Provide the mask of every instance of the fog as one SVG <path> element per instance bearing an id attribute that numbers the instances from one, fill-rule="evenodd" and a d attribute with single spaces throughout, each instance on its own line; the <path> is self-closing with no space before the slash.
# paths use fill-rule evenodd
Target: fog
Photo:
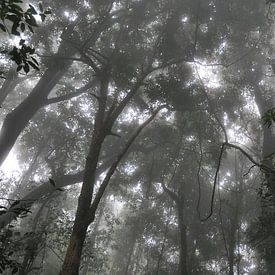
<path id="1" fill-rule="evenodd" d="M 0 150 L 0 274 L 90 275 L 273 275 L 275 271 L 275 151 L 274 34 L 275 0 L 78 0 L 44 1 L 4 0 L 0 2 L 0 103 L 1 107 Z"/>

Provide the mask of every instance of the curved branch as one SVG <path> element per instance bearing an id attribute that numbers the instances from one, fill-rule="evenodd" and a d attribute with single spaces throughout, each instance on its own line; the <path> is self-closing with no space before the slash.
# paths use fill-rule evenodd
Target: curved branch
<path id="1" fill-rule="evenodd" d="M 233 148 L 238 150 L 250 160 L 254 165 L 258 167 L 265 173 L 274 173 L 275 175 L 275 170 L 266 165 L 262 164 L 258 162 L 243 149 L 241 147 L 234 144 L 228 142 L 224 142 L 221 147 L 219 158 L 218 160 L 218 164 L 215 175 L 213 188 L 212 193 L 210 209 L 210 212 L 205 219 L 201 219 L 201 221 L 205 221 L 209 219 L 212 215 L 213 213 L 214 203 L 215 193 L 217 182 L 219 172 L 221 164 L 223 153 L 227 146 L 228 147 Z"/>

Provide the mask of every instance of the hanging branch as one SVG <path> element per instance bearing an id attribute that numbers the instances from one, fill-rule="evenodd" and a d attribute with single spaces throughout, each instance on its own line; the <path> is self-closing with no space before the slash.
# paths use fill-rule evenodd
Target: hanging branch
<path id="1" fill-rule="evenodd" d="M 215 193 L 219 171 L 220 170 L 223 153 L 227 147 L 233 148 L 238 150 L 251 161 L 254 165 L 255 166 L 259 167 L 264 173 L 274 173 L 275 175 L 275 170 L 266 165 L 262 164 L 258 162 L 243 149 L 241 147 L 234 144 L 228 142 L 224 142 L 221 147 L 219 158 L 218 160 L 218 164 L 215 175 L 213 188 L 212 192 L 210 208 L 210 212 L 205 219 L 201 219 L 201 221 L 205 221 L 209 219 L 212 215 L 213 213 L 214 203 Z"/>
<path id="2" fill-rule="evenodd" d="M 227 134 L 226 129 L 222 122 L 217 115 L 216 110 L 215 112 L 215 107 L 214 107 L 212 102 L 208 95 L 207 90 L 201 77 L 198 70 L 197 66 L 195 64 L 195 69 L 200 83 L 202 87 L 202 91 L 209 105 L 210 112 L 212 113 L 214 117 L 221 129 L 224 135 L 225 142 L 228 142 L 228 138 Z"/>
<path id="3" fill-rule="evenodd" d="M 200 206 L 201 196 L 201 188 L 200 173 L 202 164 L 203 154 L 201 140 L 201 138 L 199 142 L 200 149 L 200 153 L 199 166 L 197 171 L 197 175 L 198 191 L 198 199 L 197 203 L 196 208 L 198 215 L 199 219 L 201 220 Z"/>
<path id="4" fill-rule="evenodd" d="M 212 215 L 213 213 L 214 203 L 215 193 L 219 172 L 221 165 L 222 158 L 225 147 L 225 143 L 223 143 L 221 147 L 219 156 L 218 160 L 218 164 L 215 175 L 214 180 L 213 188 L 212 193 L 210 209 L 210 212 L 206 218 L 201 219 L 201 221 L 205 221 L 209 219 Z"/>

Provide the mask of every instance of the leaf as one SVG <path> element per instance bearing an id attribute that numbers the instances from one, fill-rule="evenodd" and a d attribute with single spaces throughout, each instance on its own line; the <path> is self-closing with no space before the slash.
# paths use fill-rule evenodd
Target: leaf
<path id="1" fill-rule="evenodd" d="M 35 53 L 35 49 L 34 48 L 30 48 L 29 51 L 30 54 L 34 54 Z"/>
<path id="2" fill-rule="evenodd" d="M 18 23 L 14 23 L 12 27 L 11 32 L 13 35 L 20 36 L 20 32 L 17 31 L 18 26 L 19 27 Z"/>
<path id="3" fill-rule="evenodd" d="M 18 271 L 18 267 L 14 267 L 12 271 L 12 274 L 16 274 Z"/>
<path id="4" fill-rule="evenodd" d="M 28 26 L 29 29 L 33 34 L 34 32 L 33 28 L 29 25 Z"/>
<path id="5" fill-rule="evenodd" d="M 7 19 L 14 23 L 18 24 L 20 20 L 20 18 L 19 18 L 14 14 L 9 14 L 6 16 L 6 20 Z"/>
<path id="6" fill-rule="evenodd" d="M 25 41 L 24 39 L 21 39 L 19 43 L 19 45 L 24 45 Z"/>
<path id="7" fill-rule="evenodd" d="M 26 31 L 25 30 L 25 24 L 22 22 L 20 26 L 22 32 Z"/>
<path id="8" fill-rule="evenodd" d="M 53 179 L 49 178 L 49 182 L 55 187 L 56 185 L 55 181 Z"/>
<path id="9" fill-rule="evenodd" d="M 31 57 L 31 58 L 36 65 L 38 66 L 39 64 L 37 60 L 33 57 Z"/>
<path id="10" fill-rule="evenodd" d="M 43 7 L 41 2 L 39 2 L 38 6 L 39 4 L 39 8 L 40 12 L 43 12 Z"/>
<path id="11" fill-rule="evenodd" d="M 40 13 L 40 15 L 42 22 L 44 22 L 46 18 L 46 15 L 42 13 Z"/>
<path id="12" fill-rule="evenodd" d="M 35 19 L 33 15 L 29 15 L 28 17 L 25 17 L 25 20 L 28 25 L 38 27 L 38 26 Z"/>
<path id="13" fill-rule="evenodd" d="M 22 70 L 23 66 L 21 65 L 19 65 L 16 70 L 18 72 Z"/>
<path id="14" fill-rule="evenodd" d="M 22 14 L 23 10 L 20 6 L 16 4 L 12 4 L 11 6 L 10 4 L 10 10 L 11 12 L 17 14 L 20 18 L 21 16 L 21 12 Z"/>
<path id="15" fill-rule="evenodd" d="M 30 11 L 31 13 L 32 14 L 36 15 L 37 13 L 37 12 L 34 7 L 30 4 L 29 5 L 30 8 L 26 11 Z"/>
<path id="16" fill-rule="evenodd" d="M 4 32 L 6 32 L 6 29 L 4 25 L 0 23 L 0 29 Z"/>
<path id="17" fill-rule="evenodd" d="M 38 66 L 31 61 L 29 60 L 27 61 L 30 66 L 35 69 L 39 71 L 40 70 Z"/>
<path id="18" fill-rule="evenodd" d="M 25 63 L 23 67 L 24 70 L 26 74 L 30 71 L 30 67 L 29 67 L 28 63 Z"/>

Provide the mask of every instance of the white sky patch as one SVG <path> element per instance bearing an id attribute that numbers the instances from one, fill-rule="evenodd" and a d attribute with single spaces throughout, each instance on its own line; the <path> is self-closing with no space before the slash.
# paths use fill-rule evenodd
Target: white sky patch
<path id="1" fill-rule="evenodd" d="M 138 167 L 136 165 L 130 164 L 126 164 L 124 168 L 126 173 L 130 175 L 134 173 Z"/>
<path id="2" fill-rule="evenodd" d="M 77 18 L 77 14 L 75 12 L 69 11 L 64 11 L 64 13 L 65 17 L 69 19 L 69 21 L 73 21 L 72 22 L 76 20 Z"/>
<path id="3" fill-rule="evenodd" d="M 15 172 L 19 172 L 20 170 L 19 163 L 16 157 L 14 150 L 12 150 L 9 154 L 8 156 L 3 163 L 1 167 L 1 169 L 7 177 L 11 177 Z"/>
<path id="4" fill-rule="evenodd" d="M 159 183 L 155 183 L 157 193 L 159 194 L 163 192 L 163 189 L 161 183 L 157 182 Z"/>
<path id="5" fill-rule="evenodd" d="M 133 108 L 129 107 L 125 113 L 123 113 L 122 117 L 121 115 L 121 120 L 123 123 L 127 123 L 131 124 L 131 122 L 134 122 L 138 120 L 139 118 L 140 113 L 138 112 Z"/>
<path id="6" fill-rule="evenodd" d="M 132 188 L 134 189 L 132 189 L 134 193 L 140 193 L 142 190 L 141 184 L 139 182 L 137 185 Z"/>
<path id="7" fill-rule="evenodd" d="M 221 86 L 221 81 L 219 76 L 219 72 L 216 66 L 207 66 L 207 63 L 204 65 L 203 61 L 201 61 L 197 60 L 201 63 L 199 64 L 197 63 L 194 65 L 201 79 L 206 87 L 211 88 L 217 88 Z"/>

